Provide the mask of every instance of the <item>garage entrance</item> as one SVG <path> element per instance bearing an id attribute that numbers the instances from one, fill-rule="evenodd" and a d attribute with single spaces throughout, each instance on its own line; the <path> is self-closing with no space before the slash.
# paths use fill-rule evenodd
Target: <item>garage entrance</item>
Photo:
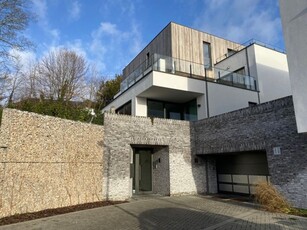
<path id="1" fill-rule="evenodd" d="M 255 185 L 262 181 L 270 181 L 267 159 L 265 151 L 256 151 L 254 152 L 249 152 L 231 153 L 217 156 L 216 161 L 217 170 L 218 190 L 221 193 L 230 193 L 245 194 L 249 195 L 255 193 Z"/>

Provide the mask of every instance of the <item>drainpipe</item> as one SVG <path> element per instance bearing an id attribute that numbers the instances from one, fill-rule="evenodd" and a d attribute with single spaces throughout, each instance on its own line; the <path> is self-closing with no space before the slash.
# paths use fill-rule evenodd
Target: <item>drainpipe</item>
<path id="1" fill-rule="evenodd" d="M 248 54 L 248 50 L 247 49 L 249 48 L 245 48 L 245 52 L 247 65 L 247 72 L 249 77 L 250 75 L 250 70 L 249 61 Z"/>
<path id="2" fill-rule="evenodd" d="M 207 74 L 207 70 L 205 67 L 205 77 L 206 91 L 206 103 L 207 107 L 206 105 L 207 109 L 207 118 L 211 117 L 210 116 L 209 111 L 209 102 L 208 91 L 208 87 Z"/>

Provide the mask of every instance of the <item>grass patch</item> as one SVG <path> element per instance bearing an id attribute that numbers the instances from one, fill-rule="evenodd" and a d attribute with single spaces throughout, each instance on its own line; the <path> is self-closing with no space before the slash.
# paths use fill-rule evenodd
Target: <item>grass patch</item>
<path id="1" fill-rule="evenodd" d="M 291 208 L 293 209 L 291 209 L 289 214 L 294 215 L 305 217 L 307 217 L 307 210 L 305 209 Z"/>

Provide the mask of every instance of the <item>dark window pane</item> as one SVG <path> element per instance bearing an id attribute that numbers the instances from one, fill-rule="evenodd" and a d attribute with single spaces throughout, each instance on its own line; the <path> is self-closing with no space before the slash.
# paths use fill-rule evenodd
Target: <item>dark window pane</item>
<path id="1" fill-rule="evenodd" d="M 241 68 L 233 72 L 241 75 L 246 75 L 245 68 L 243 68 L 245 67 Z"/>
<path id="2" fill-rule="evenodd" d="M 227 55 L 228 57 L 236 53 L 236 51 L 228 48 L 227 51 Z"/>
<path id="3" fill-rule="evenodd" d="M 164 118 L 164 109 L 163 102 L 154 101 L 148 100 L 147 104 L 148 106 L 148 117 L 155 117 Z"/>
<path id="4" fill-rule="evenodd" d="M 197 120 L 197 101 L 195 100 L 193 100 L 185 104 L 184 109 L 184 120 L 187 120 L 192 121 Z"/>
<path id="5" fill-rule="evenodd" d="M 129 102 L 118 108 L 116 111 L 117 114 L 122 114 L 131 115 L 131 101 L 129 101 Z"/>
<path id="6" fill-rule="evenodd" d="M 181 103 L 175 103 L 158 101 L 150 100 L 147 101 L 148 109 L 148 117 L 155 117 L 171 119 L 178 120 L 197 120 L 197 104 L 196 99 L 189 102 L 180 104 Z M 165 112 L 165 117 L 164 114 L 164 110 Z"/>
<path id="7" fill-rule="evenodd" d="M 212 67 L 211 58 L 211 48 L 209 43 L 203 43 L 204 60 L 204 64 L 205 68 L 209 68 Z"/>
<path id="8" fill-rule="evenodd" d="M 165 105 L 166 113 L 166 118 L 180 120 L 182 119 L 181 116 L 183 108 L 181 104 L 170 103 L 166 103 Z"/>

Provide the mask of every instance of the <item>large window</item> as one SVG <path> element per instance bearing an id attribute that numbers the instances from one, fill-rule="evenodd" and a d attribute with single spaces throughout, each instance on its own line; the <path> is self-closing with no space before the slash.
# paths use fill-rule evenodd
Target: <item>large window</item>
<path id="1" fill-rule="evenodd" d="M 165 103 L 166 118 L 170 119 L 181 120 L 182 120 L 182 108 L 181 104 L 169 103 Z"/>
<path id="2" fill-rule="evenodd" d="M 184 120 L 194 121 L 197 120 L 197 104 L 196 100 L 191 100 L 193 101 L 190 101 L 184 104 Z"/>
<path id="3" fill-rule="evenodd" d="M 203 45 L 204 61 L 204 65 L 206 69 L 207 67 L 207 69 L 212 67 L 211 51 L 211 48 L 210 43 L 208 43 L 204 42 Z"/>
<path id="4" fill-rule="evenodd" d="M 117 109 L 116 112 L 118 114 L 122 114 L 131 115 L 131 101 L 128 102 L 122 106 Z"/>
<path id="5" fill-rule="evenodd" d="M 148 100 L 147 101 L 148 113 L 148 117 L 156 117 L 163 118 L 165 117 L 164 112 L 164 103 L 160 101 Z"/>
<path id="6" fill-rule="evenodd" d="M 152 100 L 148 99 L 147 102 L 148 113 L 148 117 L 154 117 L 171 119 L 178 120 L 197 120 L 197 109 L 196 100 L 193 100 L 186 103 L 176 103 L 161 101 Z"/>

